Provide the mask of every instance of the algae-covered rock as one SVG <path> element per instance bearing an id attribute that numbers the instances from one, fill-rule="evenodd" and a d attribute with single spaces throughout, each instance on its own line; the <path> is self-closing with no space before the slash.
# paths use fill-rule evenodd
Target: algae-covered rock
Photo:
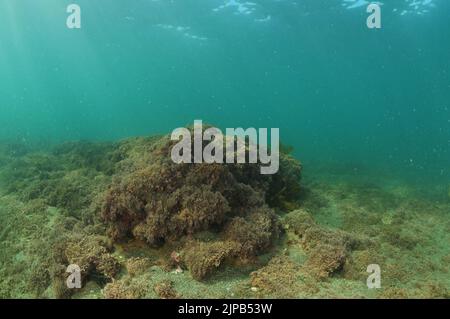
<path id="1" fill-rule="evenodd" d="M 267 265 L 256 271 L 251 273 L 250 278 L 251 286 L 256 288 L 259 294 L 267 295 L 279 298 L 292 298 L 296 297 L 297 289 L 302 280 L 299 267 L 286 256 L 277 256 L 270 260 L 270 261 Z"/>
<path id="2" fill-rule="evenodd" d="M 296 200 L 296 193 L 299 188 L 300 164 L 288 155 L 282 155 L 282 163 L 280 172 L 272 176 L 260 174 L 259 164 L 176 164 L 171 160 L 170 151 L 174 143 L 165 136 L 159 139 L 145 140 L 131 140 L 123 143 L 120 147 L 122 160 L 118 162 L 115 176 L 103 199 L 102 216 L 109 227 L 108 235 L 115 241 L 139 240 L 147 242 L 149 246 L 156 247 L 176 242 L 205 231 L 211 231 L 216 234 L 216 243 L 200 244 L 200 250 L 197 254 L 202 255 L 201 261 L 194 262 L 188 255 L 189 267 L 195 278 L 203 278 L 221 263 L 225 257 L 238 257 L 242 259 L 249 259 L 267 250 L 279 235 L 281 230 L 275 211 L 267 205 Z M 225 243 L 233 242 L 233 249 L 223 249 Z M 209 258 L 208 251 L 212 254 Z"/>
<path id="3" fill-rule="evenodd" d="M 300 239 L 300 243 L 303 249 L 307 252 L 308 258 L 305 266 L 309 272 L 318 278 L 323 279 L 328 277 L 337 271 L 342 269 L 346 263 L 353 249 L 358 246 L 362 245 L 362 240 L 349 233 L 339 230 L 324 227 L 317 224 L 309 213 L 303 210 L 295 210 L 286 215 L 283 220 L 285 227 L 295 233 Z"/>
<path id="4" fill-rule="evenodd" d="M 128 278 L 127 279 L 115 281 L 111 283 L 106 284 L 103 290 L 103 294 L 106 299 L 138 299 L 143 298 L 149 289 L 149 283 L 145 280 L 135 280 Z"/>
<path id="5" fill-rule="evenodd" d="M 68 263 L 78 265 L 80 268 L 82 277 L 88 276 L 94 273 L 105 277 L 105 279 L 113 279 L 118 272 L 120 267 L 118 261 L 109 253 L 112 251 L 112 247 L 104 240 L 106 239 L 96 236 L 90 236 L 82 238 L 78 241 L 72 240 L 67 243 L 64 251 L 64 255 Z"/>
<path id="6" fill-rule="evenodd" d="M 231 241 L 234 241 L 238 246 L 238 255 L 242 258 L 249 258 L 268 249 L 273 242 L 279 237 L 281 230 L 281 225 L 273 211 L 267 207 L 263 207 L 254 211 L 245 218 L 241 217 L 233 217 L 225 227 L 224 233 L 226 238 Z"/>
<path id="7" fill-rule="evenodd" d="M 204 262 L 201 266 L 187 258 L 196 278 L 202 278 L 218 267 L 209 265 L 212 259 L 215 266 L 227 258 L 249 258 L 267 249 L 279 233 L 277 218 L 272 209 L 267 206 L 267 199 L 275 194 L 284 200 L 294 199 L 287 194 L 287 184 L 297 187 L 300 172 L 296 166 L 296 174 L 283 175 L 283 171 L 276 176 L 261 176 L 258 165 L 234 164 L 177 165 L 170 159 L 170 151 L 173 144 L 166 135 L 144 138 L 133 138 L 115 143 L 71 142 L 54 147 L 46 146 L 37 151 L 28 148 L 10 147 L 2 148 L 0 154 L 5 165 L 0 168 L 0 193 L 12 195 L 14 206 L 4 215 L 5 221 L 0 230 L 4 268 L 0 277 L 9 279 L 2 284 L 2 296 L 13 296 L 16 290 L 28 290 L 31 295 L 66 298 L 74 294 L 66 285 L 68 264 L 77 264 L 81 269 L 83 284 L 93 279 L 102 286 L 116 277 L 121 266 L 112 254 L 114 249 L 106 238 L 105 224 L 109 228 L 108 235 L 114 241 L 139 240 L 157 248 L 169 242 L 181 241 L 180 250 L 186 238 L 207 232 L 217 247 L 226 242 L 227 248 L 218 253 L 212 248 L 206 249 Z M 125 262 L 129 275 L 138 276 L 146 272 L 149 265 L 147 259 L 131 259 Z M 22 266 L 32 264 L 23 281 L 15 276 L 22 259 Z M 286 170 L 286 161 L 296 162 L 283 154 L 282 165 Z M 275 193 L 273 187 L 281 187 Z M 22 241 L 15 243 L 19 235 Z M 22 253 L 24 245 L 28 250 Z M 26 213 L 14 215 L 18 211 Z"/>
<path id="8" fill-rule="evenodd" d="M 158 296 L 159 298 L 164 299 L 175 299 L 180 297 L 178 293 L 176 291 L 173 286 L 173 282 L 169 280 L 166 280 L 159 282 L 154 285 L 154 291 Z"/>
<path id="9" fill-rule="evenodd" d="M 193 278 L 200 280 L 205 279 L 220 267 L 228 260 L 234 256 L 239 248 L 238 244 L 234 242 L 224 241 L 216 241 L 207 243 L 201 242 L 189 243 L 186 249 L 184 260 Z"/>
<path id="10" fill-rule="evenodd" d="M 404 185 L 376 185 L 369 183 L 355 184 L 332 174 L 321 180 L 319 174 L 309 176 L 306 187 L 299 187 L 301 167 L 298 161 L 283 151 L 280 155 L 280 172 L 271 176 L 261 176 L 259 164 L 174 164 L 169 156 L 173 144 L 166 135 L 128 139 L 114 143 L 76 142 L 38 148 L 18 145 L 0 146 L 0 298 L 199 298 L 213 296 L 219 298 L 254 297 L 315 297 L 448 298 L 450 285 L 448 278 L 450 254 L 448 247 L 449 224 L 446 212 L 450 210 L 448 201 L 424 198 L 418 189 L 413 191 Z M 381 269 L 382 289 L 366 289 L 367 269 L 368 264 L 378 264 Z M 77 264 L 82 272 L 82 288 L 71 289 L 66 285 L 68 264 Z"/>
<path id="11" fill-rule="evenodd" d="M 73 142 L 50 148 L 46 151 L 26 153 L 10 162 L 0 171 L 0 187 L 8 194 L 16 194 L 23 202 L 37 199 L 42 200 L 49 206 L 60 208 L 68 215 L 80 218 L 95 213 L 89 209 L 96 196 L 106 188 L 110 181 L 110 176 L 113 172 L 117 158 L 113 156 L 114 143 L 99 143 Z"/>
<path id="12" fill-rule="evenodd" d="M 329 277 L 329 275 L 342 268 L 345 262 L 347 257 L 347 253 L 343 246 L 334 246 L 327 244 L 319 244 L 310 251 L 306 266 L 311 272 L 313 274 L 319 278 L 325 278 Z"/>
<path id="13" fill-rule="evenodd" d="M 355 184 L 331 174 L 321 181 L 318 174 L 309 176 L 306 187 L 299 187 L 301 165 L 284 152 L 280 158 L 280 172 L 271 176 L 261 176 L 258 164 L 174 164 L 169 156 L 172 144 L 166 135 L 146 138 L 134 138 L 112 143 L 77 142 L 39 148 L 15 146 L 0 147 L 0 298 L 201 298 L 272 297 L 276 298 L 311 297 L 449 298 L 449 243 L 448 201 L 424 198 L 418 189 L 391 185 Z M 368 264 L 378 264 L 381 269 L 381 289 L 366 289 L 367 269 Z M 71 289 L 66 285 L 68 264 L 77 264 L 82 270 L 82 288 Z"/>
<path id="14" fill-rule="evenodd" d="M 150 259 L 149 258 L 137 257 L 131 257 L 133 258 L 129 258 L 126 262 L 126 266 L 127 272 L 130 276 L 135 276 L 140 275 L 146 272 L 151 267 L 152 263 Z"/>

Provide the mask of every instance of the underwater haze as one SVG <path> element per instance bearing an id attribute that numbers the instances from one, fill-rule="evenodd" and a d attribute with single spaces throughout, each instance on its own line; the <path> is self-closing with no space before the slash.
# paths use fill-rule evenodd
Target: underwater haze
<path id="1" fill-rule="evenodd" d="M 85 139 L 106 140 L 157 133 L 165 133 L 199 119 L 220 127 L 279 127 L 282 141 L 294 147 L 298 156 L 305 161 L 347 162 L 368 167 L 394 168 L 395 173 L 448 180 L 450 163 L 450 43 L 450 4 L 446 1 L 416 1 L 420 6 L 410 6 L 411 1 L 387 1 L 382 7 L 382 29 L 367 29 L 365 6 L 353 8 L 352 1 L 242 1 L 197 0 L 175 1 L 77 1 L 82 10 L 82 29 L 76 30 L 66 28 L 66 8 L 69 3 L 58 1 L 2 0 L 0 26 L 0 89 L 0 139 L 61 141 Z"/>
<path id="2" fill-rule="evenodd" d="M 145 272 L 132 276 L 136 282 L 152 282 L 150 290 L 110 286 L 122 278 L 105 271 L 101 280 L 82 278 L 88 289 L 71 296 L 92 298 L 191 297 L 266 297 L 449 297 L 450 215 L 450 2 L 446 0 L 387 0 L 376 2 L 381 8 L 381 29 L 367 27 L 367 0 L 72 0 L 0 0 L 0 166 L 0 215 L 3 221 L 0 232 L 3 251 L 0 255 L 0 297 L 68 297 L 68 293 L 55 285 L 57 274 L 49 272 L 38 288 L 28 286 L 37 269 L 17 270 L 21 262 L 36 265 L 47 258 L 46 253 L 35 255 L 23 238 L 35 238 L 32 223 L 55 230 L 61 215 L 83 221 L 84 228 L 100 214 L 89 194 L 111 192 L 101 214 L 120 242 L 132 233 L 132 240 L 151 243 L 149 250 L 137 244 L 97 249 L 118 259 L 131 275 L 130 261 L 159 267 L 149 281 Z M 172 232 L 153 234 L 138 232 L 149 225 L 125 230 L 116 217 L 124 212 L 112 198 L 122 196 L 112 177 L 119 176 L 124 183 L 134 178 L 124 167 L 141 168 L 139 156 L 148 161 L 142 150 L 153 150 L 153 142 L 130 138 L 166 134 L 179 127 L 192 126 L 195 119 L 222 128 L 279 128 L 281 143 L 292 148 L 292 160 L 302 162 L 301 188 L 309 190 L 293 198 L 281 193 L 298 186 L 285 181 L 282 188 L 265 189 L 267 204 L 281 215 L 285 234 L 277 238 L 275 228 L 267 231 L 272 239 L 245 254 L 245 261 L 264 255 L 263 259 L 239 269 L 228 268 L 211 282 L 203 283 L 203 275 L 210 277 L 209 270 L 196 270 L 188 245 L 165 245 L 162 252 L 153 246 L 174 241 Z M 332 242 L 320 243 L 321 250 L 305 241 L 294 226 L 309 215 L 319 226 L 339 233 Z M 389 290 L 377 291 L 365 288 L 366 265 L 378 263 L 388 275 Z M 372 237 L 367 242 L 379 243 L 376 249 L 361 243 L 359 250 L 335 243 L 341 232 Z M 67 6 L 73 2 L 81 7 L 81 28 L 67 28 Z M 318 252 L 342 251 L 342 255 L 330 257 L 337 267 L 323 270 Z M 288 269 L 304 279 L 293 282 L 278 277 L 277 268 Z M 291 252 L 290 260 L 275 259 L 284 247 Z M 210 251 L 199 238 L 195 252 Z M 62 265 L 76 259 L 73 247 Z M 380 263 L 370 257 L 375 250 L 383 254 Z M 275 285 L 276 281 L 293 288 L 288 293 Z M 165 260 L 172 258 L 169 268 L 154 260 Z M 88 155 L 76 168 L 72 160 Z M 29 224 L 15 235 L 12 230 Z M 259 278 L 263 274 L 273 274 L 273 278 Z M 317 287 L 310 291 L 300 284 Z M 17 217 L 13 212 L 26 212 Z M 367 214 L 365 220 L 357 212 Z M 235 251 L 232 245 L 226 251 Z"/>

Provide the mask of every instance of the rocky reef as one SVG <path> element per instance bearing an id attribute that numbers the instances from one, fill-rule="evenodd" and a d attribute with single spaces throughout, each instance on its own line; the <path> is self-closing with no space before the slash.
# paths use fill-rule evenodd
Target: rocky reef
<path id="1" fill-rule="evenodd" d="M 257 255 L 267 251 L 280 235 L 281 227 L 273 204 L 297 200 L 293 190 L 298 190 L 301 171 L 301 165 L 289 155 L 283 153 L 280 160 L 282 169 L 276 176 L 261 175 L 257 164 L 175 164 L 169 156 L 173 143 L 168 136 L 157 137 L 128 139 L 117 143 L 67 143 L 44 152 L 24 151 L 1 171 L 4 193 L 26 203 L 37 201 L 43 206 L 57 210 L 58 215 L 42 246 L 49 251 L 37 255 L 40 261 L 53 266 L 45 271 L 45 279 L 37 293 L 58 297 L 69 297 L 73 292 L 65 287 L 67 265 L 74 264 L 80 266 L 83 284 L 93 280 L 100 285 L 106 284 L 118 275 L 123 264 L 113 255 L 115 244 L 127 246 L 132 242 L 141 242 L 145 245 L 163 250 L 167 247 L 177 247 L 177 258 L 167 257 L 163 262 L 166 269 L 176 267 L 187 268 L 195 280 L 203 280 L 220 268 L 223 263 L 251 263 Z M 106 286 L 106 296 L 115 296 L 124 289 L 120 283 Z M 140 264 L 137 258 L 126 261 L 129 275 L 138 273 L 129 265 Z M 163 295 L 170 285 L 158 285 L 158 294 Z"/>
<path id="2" fill-rule="evenodd" d="M 448 214 L 450 202 L 426 199 L 406 187 L 391 188 L 351 182 L 347 177 L 340 181 L 335 174 L 323 178 L 319 172 L 301 183 L 302 165 L 284 149 L 280 155 L 280 171 L 274 175 L 261 175 L 259 164 L 175 164 L 170 157 L 170 150 L 174 144 L 167 135 L 133 138 L 111 143 L 75 142 L 52 147 L 0 146 L 0 298 L 234 298 L 365 297 L 374 298 L 449 297 L 448 267 L 450 259 Z M 368 264 L 379 264 L 383 272 L 382 289 L 368 290 L 366 284 Z M 81 272 L 82 288 L 69 289 L 66 283 L 69 264 L 76 264 Z"/>
<path id="3" fill-rule="evenodd" d="M 271 205 L 276 203 L 294 202 L 298 197 L 301 165 L 288 154 L 281 154 L 281 170 L 276 176 L 260 175 L 258 164 L 175 164 L 170 157 L 170 150 L 174 143 L 166 137 L 143 144 L 138 147 L 125 143 L 120 146 L 123 158 L 117 165 L 116 174 L 104 197 L 101 210 L 102 218 L 108 225 L 108 234 L 113 241 L 120 242 L 132 239 L 143 241 L 150 246 L 157 247 L 164 245 L 181 245 L 185 262 L 193 277 L 199 280 L 204 279 L 222 264 L 237 259 L 248 261 L 269 248 L 280 235 L 281 226 L 275 211 L 278 207 Z M 209 240 L 201 240 L 198 235 L 205 235 L 205 231 L 210 233 Z"/>

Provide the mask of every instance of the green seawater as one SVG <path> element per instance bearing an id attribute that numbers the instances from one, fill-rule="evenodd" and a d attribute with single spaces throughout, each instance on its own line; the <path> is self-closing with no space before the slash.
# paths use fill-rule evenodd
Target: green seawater
<path id="1" fill-rule="evenodd" d="M 133 1 L 129 2 L 77 1 L 82 10 L 82 29 L 73 31 L 66 27 L 66 1 L 1 0 L 0 49 L 0 139 L 35 140 L 114 139 L 131 136 L 167 132 L 200 119 L 220 127 L 279 127 L 283 142 L 295 146 L 297 155 L 304 161 L 346 162 L 373 167 L 394 168 L 398 174 L 411 173 L 418 178 L 431 176 L 448 180 L 449 155 L 450 47 L 450 4 L 446 1 L 435 1 L 436 6 L 423 15 L 411 14 L 402 16 L 392 9 L 402 7 L 402 1 L 389 1 L 382 9 L 382 30 L 369 30 L 365 24 L 365 7 L 348 10 L 341 6 L 341 1 L 259 1 L 253 14 L 234 14 L 237 9 L 232 6 L 213 12 L 223 1 Z M 185 32 L 208 39 L 203 41 L 184 36 L 185 31 L 166 29 L 157 25 L 190 28 Z M 269 17 L 267 22 L 254 21 Z"/>
<path id="2" fill-rule="evenodd" d="M 439 283 L 439 292 L 430 296 L 447 297 L 450 284 L 442 268 L 450 259 L 449 237 L 450 209 L 450 2 L 446 0 L 385 0 L 381 7 L 382 29 L 368 29 L 366 5 L 357 6 L 358 1 L 330 0 L 241 0 L 135 0 L 129 1 L 107 0 L 0 0 L 0 156 L 1 172 L 17 158 L 28 152 L 46 153 L 48 146 L 71 141 L 115 141 L 132 137 L 169 133 L 176 128 L 192 125 L 197 118 L 220 128 L 279 128 L 282 143 L 293 147 L 293 155 L 303 163 L 303 183 L 328 201 L 325 207 L 309 201 L 317 221 L 324 225 L 364 233 L 362 221 L 347 227 L 342 214 L 376 207 L 383 215 L 379 224 L 389 225 L 396 212 L 417 207 L 413 214 L 429 214 L 433 216 L 399 228 L 414 231 L 414 225 L 421 224 L 423 235 L 418 241 L 416 255 L 430 256 L 438 270 L 434 281 Z M 8 212 L 29 204 L 0 188 L 0 240 L 12 253 L 0 252 L 0 286 L 5 287 L 15 272 L 6 268 L 16 266 L 19 248 L 6 242 L 21 215 L 13 218 Z M 366 290 L 359 285 L 343 288 L 342 277 L 316 296 L 335 296 L 337 291 L 349 290 L 342 296 L 351 297 L 365 295 Z M 66 7 L 73 2 L 81 7 L 81 29 L 68 29 Z M 35 297 L 23 283 L 13 288 L 0 288 L 0 297 Z M 177 290 L 189 292 L 190 278 L 175 279 Z M 209 286 L 212 296 L 223 297 L 221 282 Z M 36 176 L 45 171 L 43 161 L 30 168 Z M 407 268 L 419 262 L 403 257 L 398 262 Z M 229 274 L 230 285 L 241 285 L 240 276 Z M 406 280 L 411 288 L 425 266 L 421 265 L 414 280 Z M 435 248 L 428 251 L 422 239 Z M 410 201 L 420 201 L 423 205 L 414 205 Z M 101 287 L 93 288 L 99 295 Z M 248 297 L 248 292 L 237 296 Z"/>

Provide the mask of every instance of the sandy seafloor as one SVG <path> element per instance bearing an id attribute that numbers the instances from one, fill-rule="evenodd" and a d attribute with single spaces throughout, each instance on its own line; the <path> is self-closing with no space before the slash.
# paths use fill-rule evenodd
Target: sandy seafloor
<path id="1" fill-rule="evenodd" d="M 195 280 L 186 268 L 166 264 L 173 247 L 151 248 L 140 242 L 115 243 L 111 249 L 111 255 L 120 263 L 120 271 L 110 279 L 93 274 L 83 283 L 83 287 L 70 294 L 71 298 L 264 298 L 444 298 L 450 297 L 450 198 L 449 189 L 444 186 L 418 186 L 386 174 L 336 164 L 316 165 L 303 163 L 302 193 L 295 204 L 286 205 L 285 211 L 277 211 L 285 231 L 278 240 L 252 262 L 245 264 L 224 264 L 205 280 Z M 64 235 L 62 224 L 75 224 L 81 220 L 88 226 L 96 217 L 67 213 L 89 197 L 83 192 L 95 193 L 96 189 L 89 183 L 108 184 L 108 174 L 94 174 L 88 170 L 92 165 L 92 150 L 100 151 L 102 147 L 83 152 L 84 145 L 70 144 L 69 149 L 57 153 L 47 150 L 22 148 L 18 145 L 2 147 L 0 172 L 2 183 L 0 190 L 0 298 L 51 298 L 60 297 L 48 271 L 52 266 L 49 257 L 58 241 L 54 239 Z M 294 226 L 297 216 L 311 216 L 317 226 L 333 235 L 342 231 L 370 243 L 352 247 L 341 264 L 329 274 L 317 277 L 312 274 L 307 252 Z M 370 264 L 378 264 L 381 268 L 381 289 L 368 289 L 366 285 L 367 274 L 366 267 Z M 33 184 L 45 180 L 56 182 L 38 196 L 32 194 Z M 112 282 L 118 285 L 113 292 L 105 293 L 105 286 Z M 58 167 L 56 175 L 45 175 L 66 160 L 67 166 Z M 61 158 L 54 163 L 55 153 Z"/>

